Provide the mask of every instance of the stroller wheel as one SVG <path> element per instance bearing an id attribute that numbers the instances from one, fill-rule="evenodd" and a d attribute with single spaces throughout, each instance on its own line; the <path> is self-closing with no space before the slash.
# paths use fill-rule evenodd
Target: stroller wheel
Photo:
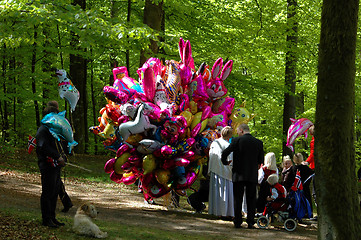
<path id="1" fill-rule="evenodd" d="M 258 227 L 263 229 L 268 227 L 269 223 L 270 223 L 269 219 L 265 216 L 262 216 L 257 219 L 257 223 Z"/>
<path id="2" fill-rule="evenodd" d="M 297 226 L 297 222 L 293 219 L 290 218 L 290 219 L 285 220 L 284 225 L 284 226 L 287 231 L 291 231 L 290 232 L 295 230 Z"/>

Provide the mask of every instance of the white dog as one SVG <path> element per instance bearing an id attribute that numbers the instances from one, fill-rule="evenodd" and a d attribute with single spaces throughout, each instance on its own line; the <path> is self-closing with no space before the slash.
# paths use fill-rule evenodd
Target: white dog
<path id="1" fill-rule="evenodd" d="M 98 214 L 97 210 L 96 210 L 95 206 L 89 203 L 85 203 L 77 209 L 76 216 L 75 214 L 74 221 L 73 229 L 77 234 L 82 235 L 84 235 L 97 238 L 105 238 L 108 236 L 107 232 L 102 232 L 97 225 L 92 222 L 91 218 L 96 218 Z"/>

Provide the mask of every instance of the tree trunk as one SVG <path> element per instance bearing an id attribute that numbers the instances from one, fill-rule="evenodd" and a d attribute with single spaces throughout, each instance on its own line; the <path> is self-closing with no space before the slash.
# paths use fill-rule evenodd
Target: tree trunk
<path id="1" fill-rule="evenodd" d="M 72 115 L 73 123 L 74 137 L 78 144 L 75 149 L 75 152 L 80 153 L 87 153 L 88 137 L 88 131 L 87 110 L 88 106 L 87 95 L 87 61 L 82 56 L 78 55 L 70 54 L 70 73 L 71 79 L 73 83 L 78 90 L 80 94 L 80 98 L 78 102 L 75 110 Z M 86 49 L 80 49 L 79 44 L 78 36 L 73 34 L 71 44 L 73 49 L 77 49 L 79 51 L 86 51 Z M 85 0 L 76 0 L 72 3 L 75 5 L 79 5 L 84 11 L 86 4 Z"/>
<path id="2" fill-rule="evenodd" d="M 287 44 L 286 60 L 285 67 L 285 87 L 284 100 L 283 123 L 283 135 L 285 136 L 283 142 L 283 156 L 288 155 L 292 156 L 292 152 L 286 145 L 286 140 L 288 129 L 291 124 L 290 118 L 295 118 L 296 109 L 295 102 L 296 75 L 297 56 L 298 28 L 298 24 L 296 18 L 297 0 L 287 0 L 287 23 L 288 27 L 286 44 Z"/>
<path id="3" fill-rule="evenodd" d="M 35 71 L 36 60 L 37 42 L 37 28 L 38 27 L 34 26 L 34 38 L 33 49 L 31 65 L 32 79 L 32 91 L 35 97 L 36 92 L 36 88 Z M 34 100 L 34 104 L 36 119 L 36 126 L 39 127 L 40 125 L 40 114 L 39 105 L 37 100 Z"/>
<path id="4" fill-rule="evenodd" d="M 346 1 L 324 0 L 323 5 L 321 23 L 321 32 L 319 52 L 317 95 L 315 131 L 315 151 L 316 185 L 319 221 L 318 219 L 318 239 L 361 239 L 361 213 L 357 196 L 355 166 L 354 132 L 355 98 L 355 55 L 359 0 Z"/>
<path id="5" fill-rule="evenodd" d="M 8 133 L 9 125 L 8 108 L 8 104 L 9 104 L 7 100 L 5 100 L 2 102 L 3 108 L 1 108 L 2 125 L 1 134 L 3 141 L 3 142 L 7 142 L 9 139 L 9 131 Z M 2 79 L 1 77 L 3 88 L 3 94 L 6 95 L 7 95 L 6 79 L 7 61 L 6 54 L 6 46 L 4 43 L 4 54 L 2 64 Z"/>
<path id="6" fill-rule="evenodd" d="M 161 32 L 162 28 L 162 23 L 164 15 L 163 5 L 163 1 L 159 1 L 159 2 L 160 3 L 156 4 L 151 0 L 145 0 L 144 16 L 143 23 L 147 25 L 154 30 L 159 33 Z M 159 50 L 158 43 L 159 39 L 158 41 L 151 39 L 149 48 L 153 54 L 157 54 Z M 140 58 L 140 67 L 142 66 L 144 62 L 148 59 L 145 49 L 141 51 Z"/>
<path id="7" fill-rule="evenodd" d="M 128 42 L 128 46 L 126 52 L 126 66 L 128 71 L 129 77 L 130 75 L 130 54 L 129 47 L 130 49 L 129 35 L 127 35 Z M 131 5 L 132 1 L 130 0 L 128 0 L 127 11 L 127 19 L 128 27 L 131 19 Z"/>

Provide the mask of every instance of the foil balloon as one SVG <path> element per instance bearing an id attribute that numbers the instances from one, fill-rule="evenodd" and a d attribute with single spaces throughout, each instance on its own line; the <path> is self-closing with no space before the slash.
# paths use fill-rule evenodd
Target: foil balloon
<path id="1" fill-rule="evenodd" d="M 114 172 L 117 172 L 115 173 L 120 174 L 124 173 L 123 168 L 122 170 L 122 166 L 127 160 L 128 162 L 128 158 L 132 155 L 128 152 L 127 152 L 123 154 L 118 158 L 116 160 L 113 167 L 114 168 Z"/>
<path id="2" fill-rule="evenodd" d="M 120 104 L 124 104 L 129 100 L 130 96 L 126 92 L 118 90 L 116 88 L 109 86 L 104 86 L 103 88 L 103 92 L 107 99 L 108 99 L 116 103 Z"/>
<path id="3" fill-rule="evenodd" d="M 298 120 L 291 118 L 290 119 L 292 123 L 288 130 L 286 146 L 292 150 L 292 152 L 294 151 L 293 144 L 296 139 L 297 138 L 302 135 L 304 135 L 305 138 L 307 138 L 307 133 L 308 129 L 314 124 L 311 121 L 305 118 L 298 119 Z"/>
<path id="4" fill-rule="evenodd" d="M 131 172 L 132 173 L 124 173 L 121 179 L 121 182 L 125 184 L 126 185 L 130 185 L 135 183 L 138 178 L 139 177 L 135 174 Z"/>
<path id="5" fill-rule="evenodd" d="M 75 87 L 72 82 L 67 76 L 66 71 L 62 69 L 56 71 L 56 74 L 58 78 L 58 89 L 60 97 L 63 99 L 65 98 L 69 103 L 70 104 L 71 112 L 75 110 L 77 103 L 80 97 L 80 93 L 79 92 Z"/>
<path id="6" fill-rule="evenodd" d="M 228 115 L 230 115 L 232 113 L 235 103 L 235 99 L 231 97 L 226 97 L 219 99 L 215 101 L 212 105 L 212 112 L 215 113 L 220 113 L 224 112 Z"/>
<path id="7" fill-rule="evenodd" d="M 44 116 L 44 117 L 41 121 L 42 124 L 48 128 L 50 132 L 54 137 L 56 139 L 57 139 L 59 142 L 61 138 L 67 141 L 68 143 L 68 149 L 69 153 L 71 152 L 72 148 L 79 144 L 74 140 L 73 136 L 73 132 L 70 124 L 66 118 L 65 117 L 66 111 L 62 111 L 64 112 L 56 113 L 50 113 Z"/>
<path id="8" fill-rule="evenodd" d="M 191 46 L 189 40 L 187 40 L 185 44 L 184 41 L 181 37 L 180 39 L 179 46 L 179 51 L 181 59 L 180 70 L 181 85 L 185 87 L 190 83 L 192 76 L 192 67 L 194 70 L 194 64 L 192 56 Z"/>
<path id="9" fill-rule="evenodd" d="M 116 161 L 116 159 L 114 158 L 109 159 L 106 163 L 105 162 L 104 171 L 107 173 L 111 173 L 113 171 L 114 165 Z"/>
<path id="10" fill-rule="evenodd" d="M 121 183 L 122 174 L 117 174 L 117 173 L 113 171 L 113 172 L 110 173 L 110 179 L 115 182 L 117 183 Z"/>
<path id="11" fill-rule="evenodd" d="M 189 98 L 198 103 L 206 100 L 209 98 L 206 87 L 207 87 L 202 77 L 201 76 L 197 76 L 196 78 L 191 81 L 188 92 L 187 93 L 189 97 Z"/>
<path id="12" fill-rule="evenodd" d="M 155 172 L 155 176 L 157 180 L 160 184 L 166 185 L 168 182 L 170 178 L 171 174 L 169 170 L 163 169 L 157 169 Z"/>
<path id="13" fill-rule="evenodd" d="M 122 66 L 122 67 L 113 68 L 113 74 L 114 80 L 113 87 L 117 90 L 125 92 L 128 95 L 133 95 L 137 93 L 143 93 L 143 91 L 141 87 L 137 81 L 129 77 L 128 72 L 126 67 Z"/>
<path id="14" fill-rule="evenodd" d="M 137 151 L 143 154 L 148 154 L 152 153 L 156 150 L 161 148 L 163 146 L 159 141 L 148 139 L 144 139 L 140 141 L 138 147 L 137 146 Z"/>
<path id="15" fill-rule="evenodd" d="M 222 73 L 221 70 L 223 65 L 223 61 L 222 58 L 218 58 L 212 68 L 212 78 L 207 84 L 207 93 L 211 101 L 214 101 L 226 95 L 227 91 L 227 90 L 224 84 L 224 80 L 228 77 L 232 70 L 233 62 L 233 60 L 229 60 L 225 65 L 222 71 Z M 219 78 L 218 77 L 219 73 L 221 72 L 221 74 Z"/>
<path id="16" fill-rule="evenodd" d="M 142 86 L 144 93 L 148 99 L 150 101 L 152 101 L 154 99 L 156 86 L 156 77 L 153 68 L 150 66 L 148 66 L 144 71 L 144 77 L 142 81 Z"/>
<path id="17" fill-rule="evenodd" d="M 126 142 L 129 136 L 132 134 L 142 133 L 148 129 L 152 129 L 154 130 L 154 132 L 157 127 L 149 122 L 149 118 L 144 114 L 144 109 L 145 105 L 144 104 L 140 104 L 137 114 L 136 118 L 132 121 L 127 122 L 120 124 L 118 130 L 123 140 L 123 142 Z"/>
<path id="18" fill-rule="evenodd" d="M 181 85 L 181 81 L 178 68 L 177 67 L 174 61 L 170 61 L 168 64 L 167 69 L 167 80 L 165 84 L 166 92 L 169 100 L 171 104 L 175 102 L 179 89 Z"/>
<path id="19" fill-rule="evenodd" d="M 176 183 L 175 188 L 177 190 L 182 189 L 186 189 L 190 187 L 196 180 L 200 169 L 200 168 L 199 164 L 197 167 L 193 169 L 186 172 L 185 176 L 178 179 Z"/>
<path id="20" fill-rule="evenodd" d="M 153 172 L 153 171 L 156 167 L 157 163 L 156 165 L 156 160 L 154 155 L 153 154 L 150 154 L 146 155 L 143 159 L 143 164 L 142 166 L 144 170 L 144 173 L 142 174 L 147 174 Z"/>
<path id="21" fill-rule="evenodd" d="M 238 108 L 234 109 L 231 115 L 230 114 L 231 125 L 234 130 L 236 130 L 239 125 L 243 123 L 247 123 L 254 118 L 255 115 L 251 114 L 250 113 L 245 107 L 245 102 Z"/>
<path id="22" fill-rule="evenodd" d="M 167 95 L 166 90 L 162 81 L 158 80 L 157 79 L 156 86 L 154 97 L 154 103 L 159 107 L 161 111 L 167 111 L 172 115 L 173 110 L 172 105 L 171 105 Z"/>

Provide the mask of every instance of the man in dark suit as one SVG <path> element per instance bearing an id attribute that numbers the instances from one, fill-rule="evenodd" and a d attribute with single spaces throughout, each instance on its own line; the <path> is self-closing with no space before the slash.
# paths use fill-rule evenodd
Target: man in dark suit
<path id="1" fill-rule="evenodd" d="M 263 142 L 250 134 L 250 130 L 248 124 L 241 124 L 237 129 L 238 137 L 232 139 L 231 144 L 223 151 L 221 159 L 222 163 L 226 165 L 231 164 L 227 159 L 228 155 L 233 151 L 233 159 L 232 176 L 234 199 L 234 207 L 235 213 L 234 224 L 235 228 L 240 228 L 242 223 L 242 209 L 244 190 L 246 190 L 247 214 L 247 220 L 248 228 L 254 228 L 254 221 L 256 201 L 256 189 L 258 178 L 258 170 L 264 159 Z"/>

